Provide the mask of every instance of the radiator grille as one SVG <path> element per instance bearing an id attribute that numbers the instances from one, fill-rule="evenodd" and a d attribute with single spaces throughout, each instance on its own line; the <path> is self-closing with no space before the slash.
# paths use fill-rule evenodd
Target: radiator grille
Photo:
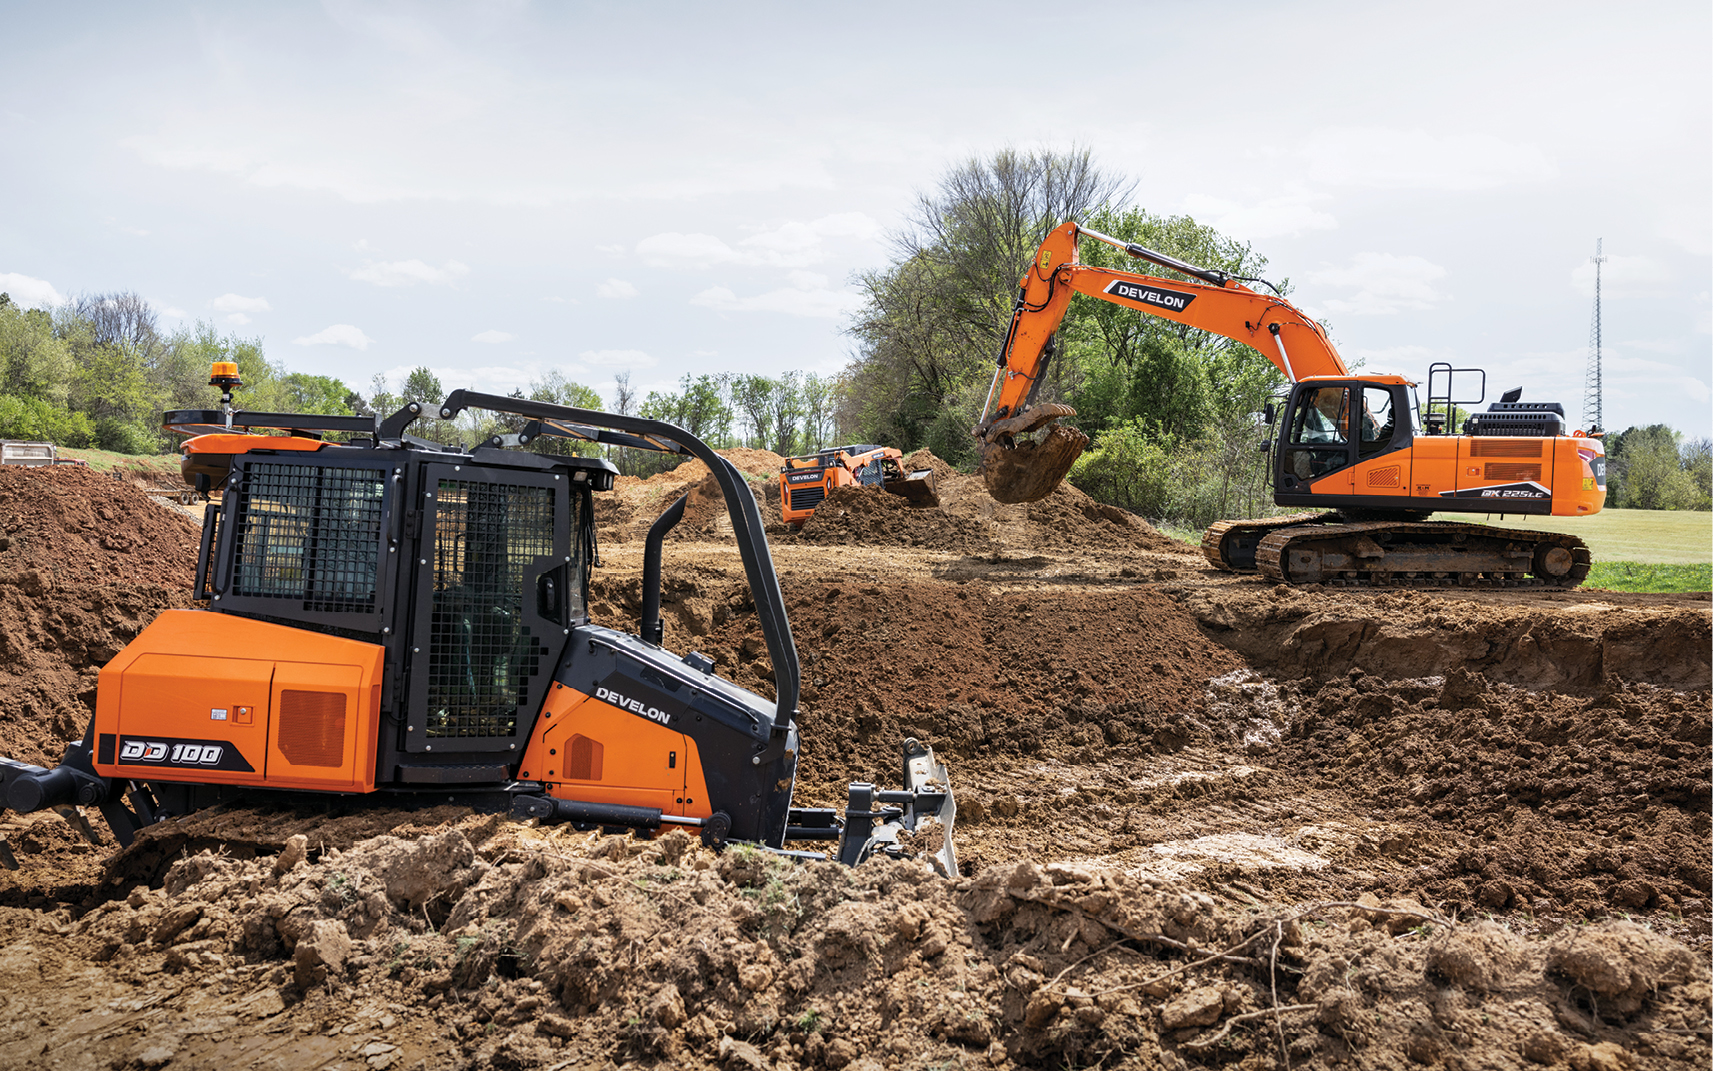
<path id="1" fill-rule="evenodd" d="M 1530 481 L 1539 480 L 1541 473 L 1541 465 L 1537 463 L 1499 462 L 1489 462 L 1484 465 L 1484 478 L 1491 480 L 1518 481 Z"/>
<path id="2" fill-rule="evenodd" d="M 803 488 L 793 488 L 790 493 L 790 505 L 793 510 L 811 509 L 818 505 L 825 497 L 825 491 L 823 485 Z"/>
<path id="3" fill-rule="evenodd" d="M 1401 467 L 1394 465 L 1370 470 L 1367 475 L 1367 486 L 1374 488 L 1397 488 L 1401 486 Z"/>
<path id="4" fill-rule="evenodd" d="M 301 690 L 282 690 L 277 735 L 280 752 L 294 766 L 343 767 L 347 698 L 345 693 Z"/>
<path id="5" fill-rule="evenodd" d="M 1511 439 L 1492 439 L 1472 438 L 1469 442 L 1469 457 L 1510 457 L 1514 458 L 1529 457 L 1541 458 L 1543 444 L 1541 440 Z"/>
<path id="6" fill-rule="evenodd" d="M 519 709 L 527 703 L 532 680 L 541 670 L 545 649 L 522 620 L 525 571 L 537 557 L 554 554 L 554 495 L 548 488 L 440 479 L 435 500 L 434 582 L 428 671 L 426 735 L 432 738 L 486 738 L 515 736 Z"/>
<path id="7" fill-rule="evenodd" d="M 380 470 L 259 463 L 250 465 L 235 515 L 232 594 L 242 596 L 291 600 L 310 612 L 370 612 L 375 610 L 384 482 Z"/>

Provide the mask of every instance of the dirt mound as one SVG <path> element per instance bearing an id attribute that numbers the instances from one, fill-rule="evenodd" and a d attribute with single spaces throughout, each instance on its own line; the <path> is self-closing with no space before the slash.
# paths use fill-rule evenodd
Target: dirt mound
<path id="1" fill-rule="evenodd" d="M 902 497 L 877 488 L 853 485 L 834 489 L 817 507 L 796 538 L 805 543 L 829 545 L 865 544 L 891 546 L 909 546 L 976 554 L 991 551 L 993 544 L 989 525 L 974 517 L 953 515 L 941 508 L 914 505 Z"/>
<path id="2" fill-rule="evenodd" d="M 107 583 L 183 588 L 190 585 L 196 559 L 198 533 L 174 513 L 159 506 L 132 485 L 80 466 L 58 466 L 40 469 L 0 466 L 0 578 L 11 577 L 10 583 L 36 585 Z M 33 572 L 38 580 L 20 579 Z"/>
<path id="3" fill-rule="evenodd" d="M 1196 553 L 1195 549 L 1163 535 L 1141 518 L 1122 510 L 1098 503 L 1068 483 L 1060 483 L 1046 498 L 1026 504 L 1006 505 L 995 500 L 979 475 L 965 475 L 924 449 L 905 458 L 905 469 L 931 468 L 935 472 L 940 500 L 939 507 L 913 506 L 900 497 L 874 488 L 850 487 L 837 489 L 818 507 L 797 538 L 809 543 L 898 546 L 981 554 L 1002 550 L 1121 551 L 1130 549 L 1167 553 Z"/>
<path id="4" fill-rule="evenodd" d="M 86 1066 L 223 1066 L 273 1055 L 316 1065 L 344 1055 L 370 1067 L 485 1066 L 531 1069 L 626 1063 L 712 1068 L 879 1067 L 896 1057 L 926 1066 L 1141 1066 L 1203 1064 L 1400 1067 L 1475 1051 L 1491 1065 L 1627 1066 L 1629 1053 L 1653 1058 L 1647 1066 L 1692 1066 L 1706 1051 L 1698 1036 L 1709 995 L 1707 964 L 1673 941 L 1622 922 L 1546 942 L 1485 924 L 1455 925 L 1409 899 L 1261 914 L 1125 875 L 1021 862 L 949 882 L 918 861 L 800 865 L 740 848 L 715 856 L 680 832 L 649 842 L 467 822 L 410 839 L 386 836 L 312 854 L 303 835 L 273 858 L 238 859 L 207 852 L 179 861 L 158 890 L 139 889 L 80 918 L 34 928 L 34 913 L 1 913 L 0 992 L 31 991 L 32 1030 L 0 1033 L 0 1060 L 22 1069 L 70 1051 Z M 80 1011 L 103 1006 L 100 1031 L 80 1028 Z"/>
<path id="5" fill-rule="evenodd" d="M 1706 847 L 1710 829 L 1707 742 L 1713 732 L 1710 696 L 1627 682 L 1592 699 L 1510 687 L 1461 669 L 1446 677 L 1392 681 L 1355 670 L 1322 686 L 1286 687 L 1286 702 L 1298 709 L 1279 760 L 1351 786 L 1397 821 L 1453 823 L 1474 839 L 1467 847 L 1412 875 L 1401 890 L 1466 912 L 1524 909 L 1535 916 L 1588 917 L 1661 908 L 1706 921 L 1710 881 Z"/>
<path id="6" fill-rule="evenodd" d="M 1112 745 L 1148 741 L 1160 748 L 1178 747 L 1193 736 L 1206 681 L 1242 664 L 1230 652 L 1206 639 L 1176 604 L 1150 590 L 1074 594 L 1004 592 L 978 583 L 796 584 L 787 591 L 788 608 L 802 664 L 806 779 L 832 782 L 869 775 L 890 782 L 902 739 L 915 735 L 960 760 L 1039 754 L 1082 754 Z M 695 643 L 740 683 L 771 695 L 765 649 L 753 611 L 744 608 L 736 591 L 719 604 L 723 623 L 710 622 Z"/>
<path id="7" fill-rule="evenodd" d="M 616 477 L 613 491 L 594 495 L 595 518 L 600 539 L 616 543 L 645 540 L 649 527 L 677 496 L 691 495 L 683 518 L 668 539 L 675 541 L 731 538 L 730 521 L 723 495 L 706 464 L 693 458 L 669 470 L 644 479 L 627 476 Z M 766 485 L 775 482 L 785 459 L 770 451 L 745 448 L 737 448 L 717 452 L 738 468 L 762 507 L 764 523 L 777 524 L 779 520 L 777 504 L 768 516 Z"/>
<path id="8" fill-rule="evenodd" d="M 67 740 L 80 737 L 93 710 L 95 673 L 163 609 L 186 604 L 198 551 L 198 533 L 183 517 L 157 504 L 137 488 L 79 466 L 29 469 L 0 466 L 0 754 L 39 765 L 56 763 Z"/>

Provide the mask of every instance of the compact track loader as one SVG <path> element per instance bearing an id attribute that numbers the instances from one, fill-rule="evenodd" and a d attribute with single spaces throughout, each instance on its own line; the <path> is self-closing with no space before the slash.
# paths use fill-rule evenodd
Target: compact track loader
<path id="1" fill-rule="evenodd" d="M 846 445 L 786 459 L 780 474 L 782 520 L 798 529 L 812 516 L 816 507 L 835 489 L 842 486 L 877 486 L 916 505 L 937 506 L 939 502 L 936 479 L 932 469 L 906 471 L 903 467 L 903 454 L 898 449 L 874 445 Z"/>
<path id="2" fill-rule="evenodd" d="M 544 435 L 693 456 L 708 465 L 724 494 L 778 691 L 772 702 L 718 677 L 708 656 L 666 651 L 659 605 L 662 541 L 685 511 L 680 498 L 653 525 L 646 544 L 640 637 L 592 624 L 587 609 L 590 568 L 598 563 L 592 494 L 611 489 L 616 469 L 605 460 L 504 449 L 499 439 L 466 451 L 405 434 L 424 407 L 415 401 L 388 418 L 234 412 L 235 365 L 217 366 L 213 382 L 227 390 L 222 410 L 167 412 L 165 426 L 184 435 L 182 473 L 201 493 L 222 492 L 206 509 L 195 583 L 202 608 L 165 611 L 100 672 L 94 719 L 53 770 L 0 759 L 0 804 L 22 813 L 53 807 L 89 834 L 80 806 L 98 808 L 123 844 L 147 824 L 233 800 L 402 807 L 457 802 L 518 817 L 615 830 L 695 829 L 712 846 L 734 839 L 782 851 L 789 842 L 834 841 L 843 863 L 898 849 L 898 834 L 934 817 L 945 831 L 937 863 L 956 874 L 950 830 L 956 813 L 944 766 L 916 740 L 904 742 L 902 791 L 852 783 L 846 813 L 791 806 L 798 753 L 799 662 L 760 515 L 737 470 L 696 437 L 665 423 L 460 390 L 438 409 L 448 419 L 471 407 L 512 415 L 522 444 Z"/>

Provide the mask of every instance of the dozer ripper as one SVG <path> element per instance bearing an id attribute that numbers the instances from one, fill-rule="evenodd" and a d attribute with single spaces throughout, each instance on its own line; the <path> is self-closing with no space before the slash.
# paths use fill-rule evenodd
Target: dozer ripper
<path id="1" fill-rule="evenodd" d="M 816 507 L 836 488 L 844 486 L 878 487 L 918 505 L 938 505 L 937 485 L 932 468 L 905 472 L 902 452 L 895 448 L 872 445 L 846 445 L 786 459 L 780 474 L 782 520 L 797 530 L 812 516 Z"/>
<path id="2" fill-rule="evenodd" d="M 94 838 L 80 807 L 98 808 L 122 845 L 147 824 L 231 801 L 406 807 L 455 802 L 524 819 L 612 830 L 692 829 L 714 847 L 733 840 L 784 851 L 788 843 L 833 842 L 843 863 L 899 851 L 900 834 L 935 818 L 945 834 L 934 857 L 947 874 L 957 873 L 950 832 L 956 812 L 945 769 L 927 746 L 904 741 L 902 790 L 852 783 L 846 812 L 792 806 L 798 752 L 799 661 L 758 508 L 737 470 L 696 437 L 663 422 L 457 390 L 437 410 L 444 419 L 473 407 L 521 418 L 520 443 L 545 435 L 696 457 L 710 468 L 724 495 L 778 692 L 772 702 L 720 678 L 706 655 L 665 650 L 660 612 L 661 545 L 686 508 L 681 497 L 656 520 L 646 540 L 640 637 L 593 624 L 587 610 L 591 566 L 598 565 L 592 495 L 611 489 L 616 471 L 607 460 L 505 449 L 500 438 L 466 451 L 406 434 L 424 405 L 414 401 L 386 419 L 233 411 L 236 366 L 217 366 L 213 382 L 225 389 L 222 409 L 165 413 L 165 426 L 182 434 L 185 481 L 220 498 L 206 507 L 195 584 L 202 608 L 165 611 L 100 671 L 94 717 L 53 770 L 0 759 L 0 803 L 19 813 L 54 808 Z"/>
<path id="3" fill-rule="evenodd" d="M 1592 557 L 1583 541 L 1571 535 L 1426 519 L 1436 512 L 1570 516 L 1596 514 L 1606 499 L 1605 459 L 1599 429 L 1568 431 L 1560 402 L 1522 402 L 1518 388 L 1453 427 L 1463 409 L 1485 401 L 1485 373 L 1437 362 L 1429 368 L 1427 404 L 1404 376 L 1352 374 L 1319 324 L 1281 296 L 1260 293 L 1231 276 L 1066 222 L 1048 235 L 1025 273 L 982 422 L 974 430 L 983 450 L 983 473 L 999 501 L 1030 501 L 1052 492 L 1087 443 L 1085 436 L 1054 422 L 1075 412 L 1059 404 L 1032 404 L 1054 349 L 1054 335 L 1076 293 L 1224 336 L 1258 350 L 1276 366 L 1290 384 L 1281 409 L 1269 402 L 1264 418 L 1279 436 L 1265 445 L 1276 505 L 1318 511 L 1274 518 L 1220 521 L 1206 529 L 1202 551 L 1214 566 L 1284 582 L 1413 586 L 1576 586 L 1587 577 Z M 1083 235 L 1186 277 L 1178 280 L 1079 264 L 1077 249 Z M 1015 435 L 1048 427 L 1041 442 L 1016 443 Z"/>

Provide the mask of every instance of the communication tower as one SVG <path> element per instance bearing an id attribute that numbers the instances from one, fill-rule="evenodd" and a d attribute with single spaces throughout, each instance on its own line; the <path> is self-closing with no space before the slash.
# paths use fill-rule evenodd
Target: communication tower
<path id="1" fill-rule="evenodd" d="M 1586 430 L 1604 429 L 1602 393 L 1601 322 L 1601 266 L 1607 259 L 1602 254 L 1603 239 L 1597 239 L 1596 253 L 1593 260 L 1596 270 L 1596 284 L 1589 344 L 1589 353 L 1586 373 L 1583 409 L 1583 422 Z"/>

